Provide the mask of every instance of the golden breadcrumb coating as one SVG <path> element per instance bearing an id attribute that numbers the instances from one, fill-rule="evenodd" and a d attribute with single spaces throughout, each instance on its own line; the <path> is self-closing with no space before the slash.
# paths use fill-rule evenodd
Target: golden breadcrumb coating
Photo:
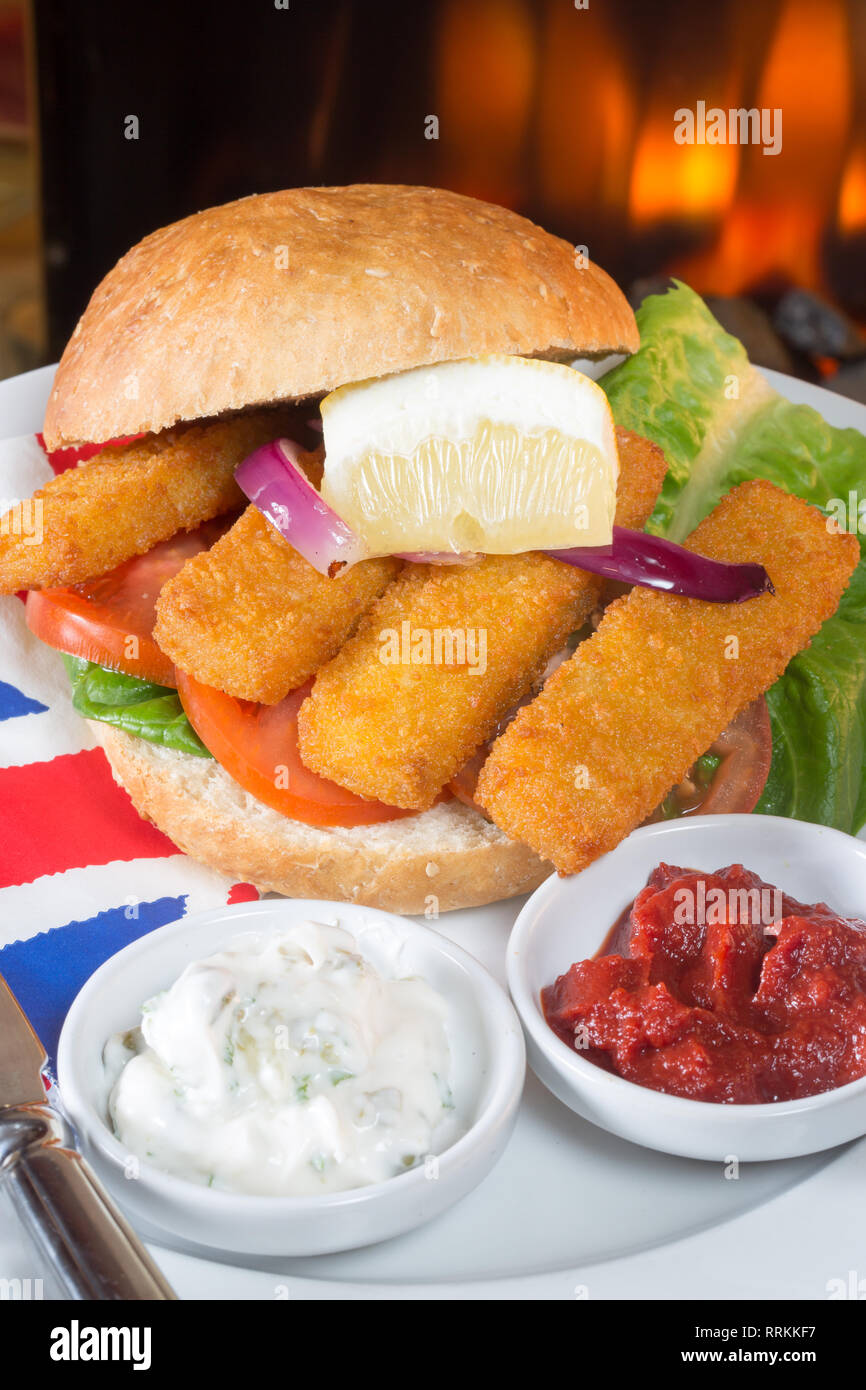
<path id="1" fill-rule="evenodd" d="M 821 512 L 762 479 L 737 486 L 694 531 L 686 547 L 719 560 L 762 563 L 776 590 L 740 604 L 718 604 L 637 588 L 608 608 L 598 630 L 555 672 L 540 695 L 522 710 L 495 744 L 478 780 L 476 799 L 510 837 L 524 841 L 564 873 L 575 873 L 612 848 L 647 817 L 737 713 L 771 685 L 836 608 L 860 556 L 854 535 L 830 533 Z"/>
<path id="2" fill-rule="evenodd" d="M 35 494 L 34 501 L 41 503 L 41 541 L 17 533 L 11 517 L 0 519 L 0 594 L 24 589 L 65 586 L 103 575 L 134 555 L 139 555 L 183 529 L 192 530 L 208 519 L 242 505 L 245 500 L 233 477 L 234 471 L 249 453 L 282 433 L 291 417 L 283 412 L 263 411 L 222 422 L 177 429 L 120 446 L 109 446 L 93 458 L 58 475 Z"/>
<path id="3" fill-rule="evenodd" d="M 616 425 L 615 431 L 620 465 L 615 516 L 616 525 L 631 529 L 643 529 L 653 510 L 667 471 L 667 465 L 661 447 L 637 433 Z"/>
<path id="4" fill-rule="evenodd" d="M 410 564 L 365 616 L 356 634 L 320 673 L 299 714 L 299 747 L 306 766 L 361 795 L 420 811 L 432 805 L 441 789 L 496 728 L 498 720 L 538 682 L 548 661 L 586 620 L 598 600 L 602 584 L 594 577 L 540 553 L 488 556 L 469 569 Z M 620 472 L 616 518 L 620 525 L 642 527 L 652 509 L 666 470 L 660 449 L 638 436 L 619 430 Z"/>
<path id="5" fill-rule="evenodd" d="M 200 681 L 236 697 L 273 705 L 302 683 L 339 650 L 362 614 L 400 570 L 399 562 L 389 558 L 363 561 L 332 579 L 321 575 L 285 540 L 254 506 L 249 506 L 229 531 L 209 550 L 192 557 L 160 591 L 154 635 L 159 646 L 179 668 Z"/>

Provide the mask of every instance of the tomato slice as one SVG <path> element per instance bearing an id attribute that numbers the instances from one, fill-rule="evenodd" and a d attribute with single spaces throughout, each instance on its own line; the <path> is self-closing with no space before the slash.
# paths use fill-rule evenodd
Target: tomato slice
<path id="1" fill-rule="evenodd" d="M 475 801 L 475 791 L 481 770 L 489 755 L 492 743 L 485 743 L 458 771 L 449 784 L 449 788 L 453 795 L 470 807 L 490 820 L 489 814 Z"/>
<path id="2" fill-rule="evenodd" d="M 752 811 L 760 798 L 768 777 L 772 758 L 772 734 L 765 698 L 761 696 L 736 717 L 708 750 L 717 766 L 708 785 L 703 784 L 696 766 L 684 781 L 648 819 L 648 824 L 690 814 L 747 813 Z M 462 801 L 483 815 L 487 814 L 474 799 L 478 777 L 490 750 L 486 743 L 458 772 L 450 784 L 450 790 Z"/>
<path id="3" fill-rule="evenodd" d="M 772 732 L 766 700 L 761 696 L 737 716 L 711 747 L 710 753 L 721 758 L 721 762 L 704 797 L 695 809 L 701 814 L 737 812 L 751 812 L 760 798 L 769 774 L 772 758 Z"/>
<path id="4" fill-rule="evenodd" d="M 144 434 L 122 437 L 100 443 L 80 444 L 48 451 L 43 435 L 37 432 L 36 439 L 46 455 L 55 475 L 88 460 L 108 448 L 125 445 L 145 437 Z"/>
<path id="5" fill-rule="evenodd" d="M 189 558 L 214 544 L 235 519 L 235 515 L 210 520 L 192 532 L 181 532 L 102 576 L 67 587 L 31 591 L 27 598 L 26 612 L 28 627 L 46 644 L 64 652 L 170 688 L 176 685 L 174 665 L 153 640 L 157 597 L 162 586 Z"/>
<path id="6" fill-rule="evenodd" d="M 417 813 L 363 798 L 307 769 L 302 762 L 298 751 L 297 717 L 301 704 L 312 688 L 312 679 L 272 706 L 241 700 L 199 682 L 178 669 L 177 688 L 188 719 L 210 752 L 240 786 L 265 804 L 284 815 L 310 825 L 347 827 L 388 821 Z"/>

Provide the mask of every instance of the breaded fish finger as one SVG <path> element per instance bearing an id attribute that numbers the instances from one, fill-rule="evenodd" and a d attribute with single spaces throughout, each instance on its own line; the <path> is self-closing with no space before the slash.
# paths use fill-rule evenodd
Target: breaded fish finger
<path id="1" fill-rule="evenodd" d="M 469 569 L 412 565 L 390 586 L 364 619 L 355 637 L 318 673 L 314 688 L 299 714 L 299 747 L 306 766 L 357 793 L 401 807 L 422 810 L 432 805 L 441 789 L 495 729 L 502 715 L 534 687 L 550 658 L 585 621 L 598 600 L 601 584 L 595 578 L 540 553 L 488 556 Z M 658 447 L 623 430 L 620 439 L 620 471 L 616 517 L 619 524 L 640 527 L 649 515 L 664 477 L 665 461 Z"/>
<path id="2" fill-rule="evenodd" d="M 19 529 L 0 520 L 0 594 L 21 589 L 65 586 L 99 576 L 184 529 L 193 529 L 206 520 L 243 504 L 244 498 L 233 477 L 234 469 L 256 448 L 283 432 L 290 418 L 281 412 L 263 411 L 214 424 L 174 430 L 104 450 L 85 463 L 61 473 L 35 494 L 34 501 L 41 503 L 41 540 L 13 533 Z"/>
<path id="3" fill-rule="evenodd" d="M 575 873 L 612 848 L 643 821 L 740 710 L 771 685 L 836 608 L 860 556 L 855 536 L 830 534 L 821 512 L 764 480 L 745 482 L 726 496 L 690 537 L 687 548 L 716 559 L 764 564 L 777 591 L 740 604 L 715 604 L 638 588 L 609 607 L 597 631 L 555 672 L 538 698 L 523 709 L 495 744 L 478 780 L 476 798 L 508 835 L 529 845 L 564 873 Z"/>
<path id="4" fill-rule="evenodd" d="M 333 580 L 318 573 L 252 505 L 211 549 L 191 558 L 160 592 L 154 636 L 159 646 L 183 672 L 236 697 L 273 705 L 303 682 L 338 651 L 366 609 L 397 574 L 400 562 L 386 557 L 357 563 Z"/>
<path id="5" fill-rule="evenodd" d="M 616 426 L 615 430 L 620 466 L 615 517 L 616 525 L 632 529 L 643 529 L 653 510 L 665 477 L 667 466 L 663 452 L 655 443 L 635 432 Z"/>

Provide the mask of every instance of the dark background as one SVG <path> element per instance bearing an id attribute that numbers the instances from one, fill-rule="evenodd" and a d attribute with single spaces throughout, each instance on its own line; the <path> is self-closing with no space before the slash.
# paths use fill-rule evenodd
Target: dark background
<path id="1" fill-rule="evenodd" d="M 510 205 L 589 250 L 635 298 L 667 272 L 679 272 L 700 291 L 745 303 L 731 312 L 764 315 L 772 333 L 777 304 L 790 287 L 805 289 L 860 323 L 866 320 L 866 17 L 865 0 L 654 0 L 595 0 L 579 11 L 572 0 L 290 0 L 286 10 L 267 0 L 120 3 L 116 0 L 34 0 L 32 40 L 48 360 L 59 355 L 94 286 L 124 251 L 149 231 L 198 209 L 244 195 L 293 185 L 380 181 L 438 184 Z M 683 148 L 673 142 L 673 112 L 700 99 L 723 106 L 783 106 L 784 153 L 772 159 L 754 148 Z M 839 367 L 821 339 L 806 364 L 768 339 L 755 358 L 824 378 Z M 439 116 L 439 140 L 425 139 L 425 117 Z M 129 115 L 139 118 L 139 139 L 124 138 Z"/>
<path id="2" fill-rule="evenodd" d="M 150 1 L 131 5 L 112 0 L 41 0 L 35 5 L 42 160 L 42 191 L 51 347 L 58 353 L 97 282 L 125 250 L 149 231 L 194 211 L 248 194 L 292 186 L 370 181 L 435 181 L 435 142 L 423 140 L 423 117 L 430 111 L 429 28 L 437 6 L 387 0 L 291 0 L 288 12 L 262 0 L 231 4 Z M 139 140 L 126 140 L 123 123 L 129 113 L 140 118 Z"/>

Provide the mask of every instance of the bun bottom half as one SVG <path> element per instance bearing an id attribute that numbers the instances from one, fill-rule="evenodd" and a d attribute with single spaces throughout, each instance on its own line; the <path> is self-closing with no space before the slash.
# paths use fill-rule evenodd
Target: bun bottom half
<path id="1" fill-rule="evenodd" d="M 295 897 L 338 900 L 400 913 L 427 915 L 490 903 L 531 891 L 553 872 L 552 866 L 456 799 L 414 816 L 366 827 L 314 827 L 285 817 L 245 792 L 216 761 L 164 748 L 95 721 L 87 721 L 110 763 L 115 780 L 128 792 L 137 811 L 156 826 L 193 859 L 238 880 L 250 882 L 260 890 Z"/>

